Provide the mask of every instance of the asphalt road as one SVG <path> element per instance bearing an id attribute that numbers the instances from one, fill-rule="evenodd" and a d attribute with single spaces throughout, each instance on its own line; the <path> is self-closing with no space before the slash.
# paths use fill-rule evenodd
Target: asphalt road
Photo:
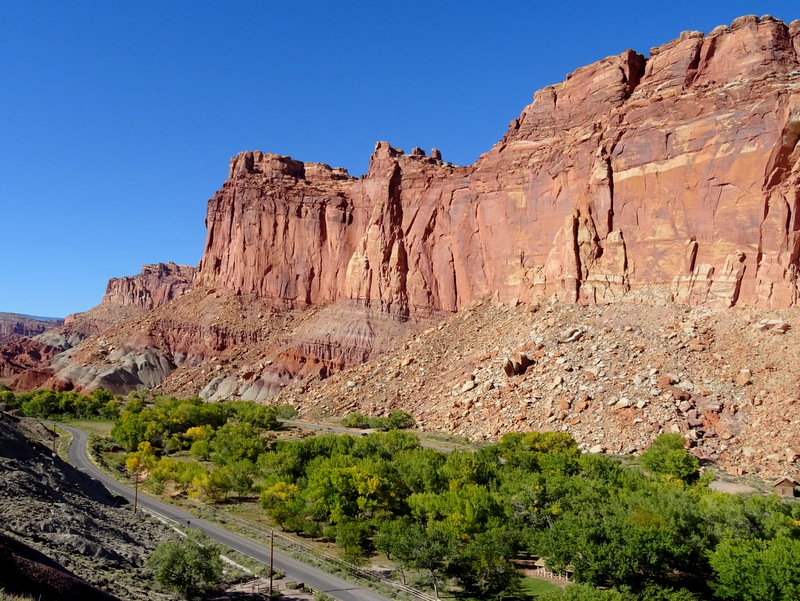
<path id="1" fill-rule="evenodd" d="M 138 501 L 140 506 L 181 525 L 190 525 L 201 530 L 210 538 L 226 546 L 269 565 L 269 548 L 200 518 L 139 492 Z M 286 572 L 287 577 L 298 582 L 302 582 L 316 590 L 323 591 L 343 601 L 391 601 L 386 597 L 366 589 L 290 557 L 274 551 L 274 568 Z M 101 482 L 110 491 L 132 501 L 134 497 L 134 491 L 100 471 L 87 457 L 87 434 L 81 430 L 59 424 L 57 426 L 73 433 L 73 440 L 68 450 L 69 461 L 75 467 Z"/>

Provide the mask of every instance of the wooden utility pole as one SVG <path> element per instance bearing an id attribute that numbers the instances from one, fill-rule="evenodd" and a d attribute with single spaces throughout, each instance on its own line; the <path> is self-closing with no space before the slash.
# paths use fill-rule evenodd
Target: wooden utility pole
<path id="1" fill-rule="evenodd" d="M 271 530 L 270 549 L 270 561 L 269 584 L 269 598 L 272 599 L 273 589 L 273 570 L 274 548 L 274 530 Z"/>
<path id="2" fill-rule="evenodd" d="M 136 513 L 138 504 L 138 490 L 140 473 L 138 469 L 134 471 L 133 476 L 135 487 L 134 505 L 133 512 Z"/>

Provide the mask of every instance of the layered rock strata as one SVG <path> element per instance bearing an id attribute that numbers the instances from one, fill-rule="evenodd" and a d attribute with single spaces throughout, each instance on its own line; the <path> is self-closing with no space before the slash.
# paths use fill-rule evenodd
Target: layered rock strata
<path id="1" fill-rule="evenodd" d="M 70 389 L 75 386 L 74 369 L 59 377 L 60 365 L 69 364 L 69 355 L 58 356 L 82 342 L 112 327 L 132 321 L 172 300 L 181 296 L 189 290 L 196 267 L 168 264 L 144 265 L 141 274 L 110 280 L 101 304 L 86 312 L 74 314 L 55 324 L 60 326 L 35 332 L 31 337 L 19 338 L 0 347 L 0 377 L 11 377 L 10 383 L 15 389 L 26 390 L 47 386 L 59 390 Z M 148 385 L 157 385 L 173 367 L 161 361 L 162 373 L 158 379 L 148 379 Z"/>
<path id="2" fill-rule="evenodd" d="M 172 263 L 161 263 L 150 265 L 143 265 L 141 273 L 137 275 L 111 279 L 108 283 L 106 293 L 103 298 L 103 303 L 109 305 L 129 306 L 148 311 L 160 306 L 173 299 L 183 295 L 190 289 L 196 270 L 195 266 L 179 265 Z"/>
<path id="3" fill-rule="evenodd" d="M 404 317 L 429 310 L 456 311 L 477 298 L 527 299 L 554 294 L 563 301 L 595 303 L 654 293 L 688 304 L 721 307 L 738 304 L 785 308 L 797 304 L 800 161 L 800 20 L 788 25 L 770 17 L 750 16 L 708 33 L 686 32 L 679 39 L 652 50 L 649 60 L 631 50 L 575 71 L 563 82 L 540 91 L 499 142 L 470 167 L 453 167 L 416 149 L 410 155 L 379 142 L 364 177 L 355 180 L 343 170 L 260 152 L 243 152 L 231 161 L 230 178 L 208 205 L 206 248 L 197 279 L 204 284 L 270 299 L 281 306 L 298 307 L 347 299 Z"/>

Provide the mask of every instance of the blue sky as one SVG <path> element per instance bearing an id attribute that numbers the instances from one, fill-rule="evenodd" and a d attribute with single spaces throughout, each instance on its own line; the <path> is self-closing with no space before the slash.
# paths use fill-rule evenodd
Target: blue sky
<path id="1" fill-rule="evenodd" d="M 100 301 L 108 278 L 138 273 L 142 264 L 171 261 L 197 265 L 202 254 L 206 203 L 226 178 L 229 158 L 240 151 L 256 149 L 346 167 L 356 176 L 365 172 L 375 141 L 385 140 L 402 149 L 440 147 L 446 160 L 467 165 L 492 146 L 540 88 L 559 81 L 576 68 L 630 48 L 645 54 L 689 29 L 706 32 L 743 14 L 770 14 L 787 22 L 800 17 L 797 2 L 545 2 L 473 1 L 338 2 L 206 1 L 68 2 L 6 2 L 0 13 L 0 258 L 0 310 L 55 317 L 89 309 Z"/>

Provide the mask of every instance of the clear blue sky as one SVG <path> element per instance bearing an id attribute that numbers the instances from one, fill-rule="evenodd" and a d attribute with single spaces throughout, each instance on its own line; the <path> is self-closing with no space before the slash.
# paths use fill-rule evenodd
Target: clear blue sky
<path id="1" fill-rule="evenodd" d="M 139 273 L 141 264 L 171 261 L 197 265 L 202 254 L 206 202 L 226 179 L 229 158 L 240 151 L 257 149 L 348 168 L 355 176 L 364 173 L 375 141 L 386 140 L 396 147 L 440 147 L 446 160 L 468 165 L 500 138 L 537 89 L 559 81 L 576 68 L 631 48 L 644 54 L 690 29 L 706 32 L 743 14 L 770 14 L 787 22 L 800 17 L 797 1 L 550 2 L 508 1 L 303 2 L 146 0 L 130 2 L 44 0 L 5 3 L 0 13 L 0 224 L 0 310 L 55 317 L 89 309 L 100 301 L 108 278 Z"/>

